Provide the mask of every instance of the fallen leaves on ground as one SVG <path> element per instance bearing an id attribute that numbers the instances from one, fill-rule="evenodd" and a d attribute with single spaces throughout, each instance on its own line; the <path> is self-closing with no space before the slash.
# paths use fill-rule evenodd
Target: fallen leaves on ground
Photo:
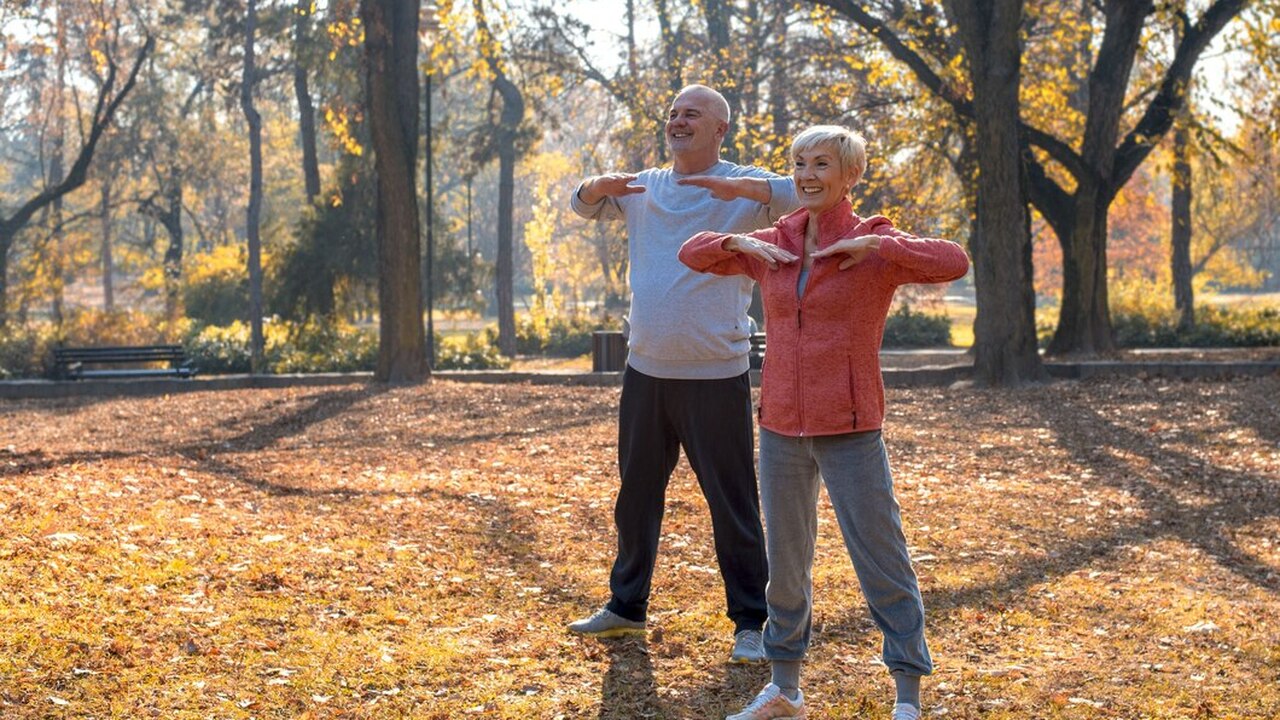
<path id="1" fill-rule="evenodd" d="M 604 602 L 612 553 L 617 389 L 436 383 L 418 387 L 371 386 L 194 393 L 162 398 L 8 402 L 0 412 L 0 717 L 244 718 L 712 718 L 737 709 L 767 680 L 767 670 L 726 665 L 731 639 L 704 500 L 683 461 L 671 483 L 647 640 L 595 641 L 569 636 L 562 626 Z M 912 554 L 921 579 L 937 673 L 924 684 L 927 715 L 950 718 L 1259 718 L 1280 716 L 1280 377 L 1226 381 L 1117 380 L 1057 383 L 1013 391 L 933 388 L 889 391 L 886 436 Z M 814 641 L 803 682 L 812 715 L 828 718 L 887 718 L 893 685 L 877 659 L 879 642 L 824 498 L 815 571 Z"/>

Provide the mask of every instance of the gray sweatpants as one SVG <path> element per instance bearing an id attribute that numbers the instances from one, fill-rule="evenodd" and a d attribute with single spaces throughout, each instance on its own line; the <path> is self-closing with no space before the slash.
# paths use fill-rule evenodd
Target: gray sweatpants
<path id="1" fill-rule="evenodd" d="M 769 576 L 767 588 L 768 618 L 764 631 L 766 654 L 772 660 L 794 661 L 803 659 L 810 642 L 812 619 L 812 569 L 816 541 L 819 476 L 825 482 L 844 540 L 873 619 L 883 634 L 882 659 L 889 670 L 924 676 L 932 673 L 932 663 L 924 636 L 924 614 L 920 592 L 906 546 L 888 460 L 880 431 L 813 437 L 788 437 L 760 428 L 760 487 L 765 520 Z"/>

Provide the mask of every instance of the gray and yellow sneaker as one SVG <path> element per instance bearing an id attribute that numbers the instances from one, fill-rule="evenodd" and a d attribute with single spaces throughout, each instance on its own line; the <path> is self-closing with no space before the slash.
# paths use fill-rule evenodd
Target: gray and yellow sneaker
<path id="1" fill-rule="evenodd" d="M 627 635 L 643 635 L 646 631 L 646 623 L 642 621 L 634 621 L 621 617 L 606 608 L 602 608 L 589 617 L 570 623 L 567 627 L 569 631 L 578 634 L 602 638 L 619 637 Z"/>
<path id="2" fill-rule="evenodd" d="M 730 657 L 730 662 L 736 664 L 761 664 L 767 662 L 764 650 L 762 634 L 759 630 L 746 629 L 736 633 L 734 645 Z"/>

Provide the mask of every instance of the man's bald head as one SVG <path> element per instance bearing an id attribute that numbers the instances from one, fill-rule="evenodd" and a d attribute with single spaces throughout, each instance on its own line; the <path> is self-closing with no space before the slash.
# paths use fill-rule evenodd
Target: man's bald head
<path id="1" fill-rule="evenodd" d="M 691 84 L 680 90 L 676 97 L 677 101 L 683 97 L 697 97 L 705 102 L 707 106 L 718 119 L 727 124 L 730 119 L 730 107 L 724 96 L 713 88 L 699 84 Z"/>

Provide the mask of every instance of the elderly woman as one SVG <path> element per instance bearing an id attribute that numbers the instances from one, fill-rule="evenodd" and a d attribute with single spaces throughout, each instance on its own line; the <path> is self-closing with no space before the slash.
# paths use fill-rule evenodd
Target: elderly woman
<path id="1" fill-rule="evenodd" d="M 885 398 L 878 356 L 883 330 L 896 287 L 908 283 L 941 283 L 963 277 L 969 264 L 962 247 L 947 240 L 917 238 L 897 229 L 884 216 L 861 218 L 853 212 L 848 195 L 866 169 L 865 140 L 844 127 L 818 126 L 801 132 L 793 141 L 794 181 L 802 208 L 778 220 L 773 227 L 746 235 L 703 232 L 690 238 L 680 250 L 680 259 L 693 270 L 724 275 L 748 275 L 760 284 L 767 320 L 768 344 L 759 409 L 761 494 L 766 524 L 769 577 L 764 641 L 773 679 L 747 707 L 727 720 L 805 717 L 799 670 L 811 638 L 812 570 L 816 538 L 819 477 L 824 481 L 871 615 L 883 634 L 882 655 L 898 689 L 892 720 L 914 720 L 920 716 L 919 679 L 933 670 L 924 635 L 924 612 L 918 584 L 910 561 L 881 432 Z M 752 191 L 743 181 L 690 179 L 709 190 L 727 200 Z"/>

